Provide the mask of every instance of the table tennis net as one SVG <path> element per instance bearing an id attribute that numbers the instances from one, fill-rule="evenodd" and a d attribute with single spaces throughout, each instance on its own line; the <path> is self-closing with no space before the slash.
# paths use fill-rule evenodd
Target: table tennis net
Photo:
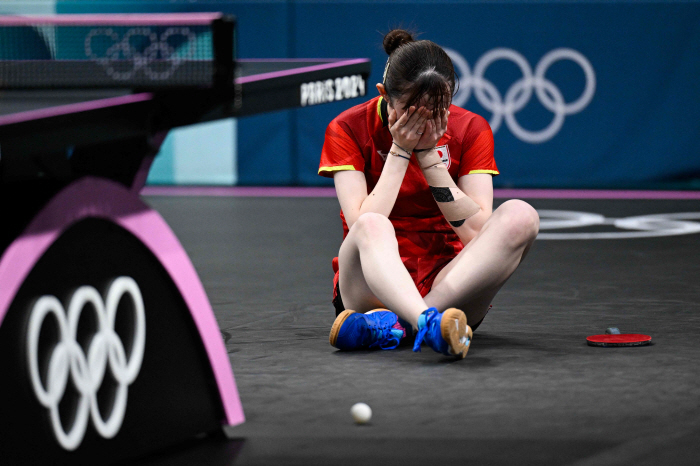
<path id="1" fill-rule="evenodd" d="M 0 89 L 137 87 L 151 89 L 189 87 L 208 87 L 233 84 L 233 22 L 231 18 L 189 14 L 191 15 L 78 15 L 47 17 L 0 17 Z M 169 25 L 166 20 L 178 19 Z"/>

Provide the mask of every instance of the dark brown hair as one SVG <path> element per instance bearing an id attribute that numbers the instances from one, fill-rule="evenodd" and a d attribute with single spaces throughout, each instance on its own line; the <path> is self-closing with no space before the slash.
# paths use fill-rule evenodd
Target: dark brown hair
<path id="1" fill-rule="evenodd" d="M 434 107 L 435 115 L 441 109 L 449 108 L 456 86 L 456 76 L 452 62 L 448 55 L 439 45 L 427 40 L 416 41 L 410 32 L 400 29 L 394 29 L 384 36 L 383 45 L 384 49 L 389 56 L 383 84 L 391 102 L 406 96 L 407 100 L 405 108 L 415 105 L 425 96 Z"/>

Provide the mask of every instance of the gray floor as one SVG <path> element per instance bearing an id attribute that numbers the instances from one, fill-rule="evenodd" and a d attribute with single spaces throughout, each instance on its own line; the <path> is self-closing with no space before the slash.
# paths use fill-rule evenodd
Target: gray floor
<path id="1" fill-rule="evenodd" d="M 331 258 L 336 255 L 342 236 L 336 199 L 152 197 L 146 199 L 169 223 L 189 253 L 207 291 L 226 342 L 247 421 L 229 432 L 238 442 L 205 442 L 152 458 L 149 464 L 431 464 L 459 462 L 482 465 L 698 465 L 700 426 L 700 346 L 696 340 L 700 322 L 700 234 L 641 239 L 538 241 L 527 259 L 495 299 L 493 309 L 476 334 L 466 360 L 452 362 L 426 348 L 419 354 L 404 346 L 394 351 L 342 353 L 328 345 L 328 333 L 335 314 L 331 305 Z M 655 213 L 700 211 L 700 201 L 631 201 L 531 200 L 536 208 L 586 211 L 617 217 Z M 586 346 L 585 337 L 617 325 L 623 332 L 652 334 L 653 346 L 606 349 Z M 354 426 L 348 410 L 360 400 L 374 409 L 370 425 Z"/>

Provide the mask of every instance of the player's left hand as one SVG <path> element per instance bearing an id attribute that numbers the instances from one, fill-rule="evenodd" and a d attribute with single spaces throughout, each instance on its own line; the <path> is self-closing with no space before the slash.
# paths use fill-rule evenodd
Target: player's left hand
<path id="1" fill-rule="evenodd" d="M 425 149 L 435 147 L 446 131 L 450 111 L 446 109 L 442 109 L 435 117 L 426 121 L 424 133 L 423 134 L 414 149 Z"/>

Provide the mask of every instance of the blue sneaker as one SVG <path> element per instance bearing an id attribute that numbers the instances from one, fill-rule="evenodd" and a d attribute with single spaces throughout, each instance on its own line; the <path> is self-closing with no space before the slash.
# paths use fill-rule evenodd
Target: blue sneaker
<path id="1" fill-rule="evenodd" d="M 468 326 L 465 314 L 460 310 L 453 308 L 448 309 L 442 313 L 438 312 L 436 308 L 429 308 L 420 315 L 418 321 L 418 331 L 414 344 L 413 351 L 419 352 L 421 344 L 424 340 L 434 351 L 461 359 L 466 356 L 472 339 L 472 329 Z"/>
<path id="2" fill-rule="evenodd" d="M 403 327 L 399 324 L 397 315 L 385 309 L 377 309 L 364 314 L 350 310 L 346 310 L 340 313 L 333 324 L 329 337 L 330 344 L 341 350 L 376 349 L 382 349 L 386 350 L 396 348 L 406 333 Z"/>

